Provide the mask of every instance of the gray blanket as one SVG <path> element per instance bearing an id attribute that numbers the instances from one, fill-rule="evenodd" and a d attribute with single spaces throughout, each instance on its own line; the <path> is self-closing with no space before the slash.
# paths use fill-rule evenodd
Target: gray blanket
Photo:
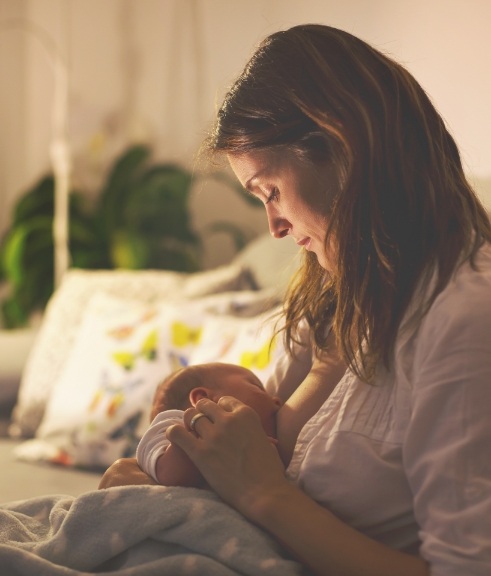
<path id="1" fill-rule="evenodd" d="M 158 486 L 129 486 L 90 492 L 76 498 L 69 496 L 46 496 L 0 505 L 0 575 L 5 576 L 67 576 L 93 574 L 110 574 L 114 576 L 244 575 L 259 576 L 297 576 L 304 573 L 298 564 L 288 559 L 272 539 L 208 491 L 188 488 L 169 488 Z"/>

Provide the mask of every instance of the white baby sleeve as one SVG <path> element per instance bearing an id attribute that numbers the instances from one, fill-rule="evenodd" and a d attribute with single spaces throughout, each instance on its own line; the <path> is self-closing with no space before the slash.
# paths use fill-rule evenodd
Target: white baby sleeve
<path id="1" fill-rule="evenodd" d="M 136 452 L 136 456 L 138 464 L 142 470 L 153 478 L 157 483 L 156 470 L 156 464 L 157 460 L 166 450 L 170 443 L 166 436 L 165 432 L 171 425 L 183 423 L 183 411 L 174 409 L 161 412 L 155 417 L 150 426 L 144 434 L 138 445 Z"/>

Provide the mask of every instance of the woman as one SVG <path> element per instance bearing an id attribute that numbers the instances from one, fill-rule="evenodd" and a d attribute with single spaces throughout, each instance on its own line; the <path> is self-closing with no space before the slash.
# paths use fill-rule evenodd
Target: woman
<path id="1" fill-rule="evenodd" d="M 456 145 L 424 91 L 405 69 L 352 35 L 323 25 L 304 25 L 273 34 L 262 43 L 224 100 L 208 147 L 214 153 L 224 153 L 243 186 L 264 203 L 272 235 L 277 238 L 291 237 L 306 250 L 304 262 L 285 304 L 286 336 L 290 346 L 297 340 L 299 323 L 306 318 L 317 357 L 313 370 L 288 401 L 277 430 L 290 434 L 285 461 L 291 460 L 287 474 L 252 410 L 228 396 L 216 404 L 204 398 L 185 414 L 185 426 L 170 427 L 167 437 L 190 456 L 211 486 L 226 501 L 277 539 L 314 574 L 376 576 L 490 574 L 491 561 L 491 460 L 488 453 L 491 440 L 491 228 L 488 216 L 465 179 Z M 188 429 L 197 412 L 207 416 L 194 421 L 197 436 Z M 330 395 L 333 378 L 340 381 Z"/>

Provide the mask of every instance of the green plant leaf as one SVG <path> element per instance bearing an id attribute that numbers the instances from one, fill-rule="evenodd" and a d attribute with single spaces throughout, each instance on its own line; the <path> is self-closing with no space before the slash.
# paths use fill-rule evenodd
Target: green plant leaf
<path id="1" fill-rule="evenodd" d="M 26 325 L 28 321 L 28 316 L 24 307 L 16 298 L 11 296 L 3 301 L 1 306 L 2 324 L 4 328 L 11 329 L 19 328 Z"/>
<path id="2" fill-rule="evenodd" d="M 14 209 L 13 222 L 14 226 L 38 216 L 43 215 L 53 215 L 54 211 L 54 179 L 52 175 L 46 175 L 20 198 Z"/>
<path id="3" fill-rule="evenodd" d="M 11 232 L 4 243 L 3 258 L 2 267 L 5 273 L 5 277 L 14 287 L 22 284 L 24 280 L 23 258 L 28 235 L 28 227 L 25 225 L 20 225 Z"/>
<path id="4" fill-rule="evenodd" d="M 107 189 L 114 188 L 118 188 L 122 186 L 126 183 L 128 176 L 133 174 L 149 159 L 151 152 L 149 147 L 144 145 L 135 145 L 124 151 L 116 160 L 114 165 L 109 174 L 106 185 Z"/>
<path id="5" fill-rule="evenodd" d="M 124 223 L 124 216 L 127 199 L 133 184 L 140 176 L 150 155 L 150 149 L 146 146 L 138 145 L 132 147 L 119 156 L 114 166 L 109 175 L 106 183 L 99 197 L 99 205 L 97 208 L 100 212 L 101 220 L 98 227 L 104 227 L 106 237 L 110 238 L 114 231 L 122 227 Z"/>
<path id="6" fill-rule="evenodd" d="M 250 205 L 263 206 L 260 202 L 245 191 L 237 180 L 224 173 L 217 173 L 200 176 L 174 163 L 151 163 L 151 149 L 145 145 L 136 145 L 128 148 L 116 159 L 96 200 L 89 205 L 86 196 L 75 190 L 71 191 L 69 199 L 70 222 L 69 235 L 71 265 L 91 269 L 116 267 L 134 269 L 151 268 L 188 271 L 199 270 L 202 257 L 201 236 L 194 230 L 190 216 L 189 203 L 192 186 L 198 177 L 212 178 L 223 183 L 236 192 Z M 46 175 L 33 185 L 19 200 L 14 211 L 11 228 L 2 240 L 0 247 L 0 279 L 6 280 L 10 285 L 9 298 L 2 305 L 12 324 L 25 322 L 34 309 L 44 306 L 53 289 L 54 250 L 52 232 L 55 182 L 52 175 Z M 237 250 L 242 249 L 247 239 L 239 226 L 226 222 L 215 222 L 206 228 L 206 233 L 225 233 L 231 236 Z"/>
<path id="7" fill-rule="evenodd" d="M 125 224 L 135 231 L 144 234 L 152 234 L 156 233 L 173 236 L 181 236 L 189 231 L 189 209 L 188 205 L 189 195 L 192 179 L 191 174 L 185 170 L 172 165 L 160 165 L 146 172 L 139 181 L 134 183 L 130 193 L 125 211 Z"/>
<path id="8" fill-rule="evenodd" d="M 114 233 L 111 245 L 111 254 L 114 267 L 126 269 L 142 269 L 147 267 L 148 259 L 148 247 L 145 241 L 137 235 L 133 234 L 126 230 L 121 230 Z"/>

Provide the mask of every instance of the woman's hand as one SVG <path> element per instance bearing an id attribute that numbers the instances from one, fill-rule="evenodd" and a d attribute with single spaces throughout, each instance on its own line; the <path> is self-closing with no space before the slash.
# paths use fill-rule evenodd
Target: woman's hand
<path id="1" fill-rule="evenodd" d="M 114 462 L 106 471 L 102 477 L 98 488 L 103 489 L 116 486 L 135 485 L 156 485 L 156 482 L 144 472 L 141 469 L 138 465 L 136 458 L 121 458 Z"/>
<path id="2" fill-rule="evenodd" d="M 284 473 L 284 468 L 279 457 L 277 450 L 264 431 L 257 413 L 252 409 L 233 397 L 224 396 L 216 403 L 208 399 L 201 399 L 194 408 L 188 409 L 184 415 L 184 426 L 174 425 L 167 430 L 167 438 L 184 450 L 199 469 L 208 483 L 222 498 L 249 518 L 254 519 L 253 503 L 260 505 L 262 497 L 266 497 L 287 483 Z M 206 416 L 195 420 L 194 433 L 190 426 L 192 418 L 200 412 Z"/>
<path id="3" fill-rule="evenodd" d="M 193 409 L 187 410 L 184 416 L 185 426 L 177 425 L 168 428 L 167 435 L 170 441 L 180 446 L 197 466 L 211 487 L 226 501 L 251 520 L 265 529 L 312 573 L 321 576 L 327 574 L 377 576 L 429 576 L 424 560 L 389 548 L 368 538 L 347 525 L 313 500 L 285 478 L 284 469 L 276 449 L 268 439 L 255 411 L 234 398 L 222 397 L 217 404 L 207 399 L 200 400 Z M 206 415 L 194 421 L 194 433 L 190 427 L 191 419 L 199 413 Z"/>

